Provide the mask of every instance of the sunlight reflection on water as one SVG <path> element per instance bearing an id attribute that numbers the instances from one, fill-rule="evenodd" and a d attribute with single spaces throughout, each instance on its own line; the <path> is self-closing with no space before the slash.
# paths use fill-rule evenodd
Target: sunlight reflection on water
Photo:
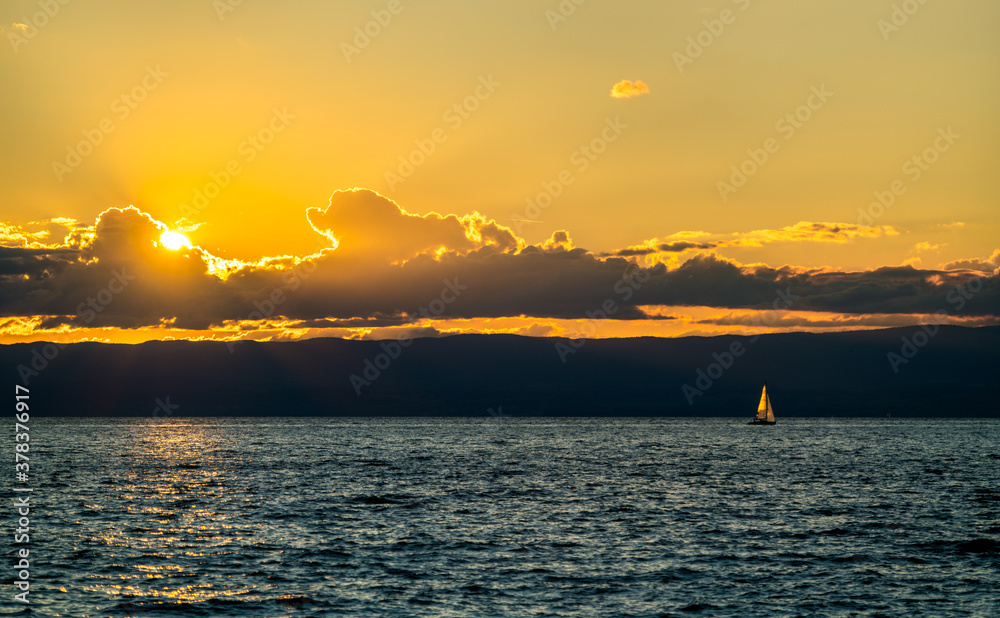
<path id="1" fill-rule="evenodd" d="M 521 614 L 540 609 L 559 615 L 659 614 L 689 608 L 715 615 L 902 613 L 918 605 L 934 615 L 997 615 L 998 576 L 1000 423 L 990 420 L 787 419 L 772 427 L 748 427 L 743 419 L 401 419 L 146 419 L 39 419 L 31 437 L 36 496 L 45 513 L 31 542 L 41 574 L 32 608 L 52 615 L 231 616 L 398 614 L 415 615 Z"/>

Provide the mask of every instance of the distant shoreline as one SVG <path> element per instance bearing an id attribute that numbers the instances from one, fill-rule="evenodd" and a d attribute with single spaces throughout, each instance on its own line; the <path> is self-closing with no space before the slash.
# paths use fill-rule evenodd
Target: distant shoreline
<path id="1" fill-rule="evenodd" d="M 502 335 L 462 335 L 412 340 L 409 345 L 394 347 L 389 342 L 322 339 L 291 342 L 258 342 L 232 346 L 219 342 L 166 341 L 133 345 L 84 343 L 48 348 L 50 359 L 41 354 L 42 343 L 0 346 L 0 361 L 11 379 L 31 389 L 34 416 L 176 416 L 180 417 L 271 416 L 417 416 L 480 417 L 502 408 L 503 416 L 530 417 L 736 417 L 753 415 L 762 383 L 767 380 L 777 420 L 799 417 L 872 417 L 971 418 L 997 416 L 1000 327 L 974 328 L 943 326 L 894 371 L 889 355 L 899 354 L 906 341 L 920 341 L 921 327 L 816 334 L 794 333 L 763 335 L 751 345 L 747 336 L 573 340 Z M 555 346 L 576 346 L 564 362 Z"/>

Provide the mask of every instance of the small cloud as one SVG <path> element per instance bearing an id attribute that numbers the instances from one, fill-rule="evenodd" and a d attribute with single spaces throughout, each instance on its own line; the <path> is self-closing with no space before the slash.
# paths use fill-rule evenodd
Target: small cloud
<path id="1" fill-rule="evenodd" d="M 546 324 L 536 323 L 527 327 L 521 328 L 514 331 L 517 334 L 530 337 L 546 337 L 552 335 L 555 329 L 551 324 Z"/>
<path id="2" fill-rule="evenodd" d="M 30 32 L 31 28 L 27 25 L 23 23 L 18 23 L 16 22 L 12 24 L 12 28 L 17 31 L 25 33 Z"/>
<path id="3" fill-rule="evenodd" d="M 941 244 L 933 244 L 929 242 L 925 241 L 916 244 L 912 250 L 919 252 L 930 251 L 936 251 L 942 248 L 947 245 L 947 243 Z"/>
<path id="4" fill-rule="evenodd" d="M 206 223 L 202 222 L 193 223 L 189 222 L 185 219 L 183 224 L 177 225 L 174 226 L 174 229 L 179 232 L 188 233 L 196 231 Z"/>
<path id="5" fill-rule="evenodd" d="M 630 98 L 640 96 L 644 94 L 648 94 L 650 90 L 647 84 L 640 80 L 633 81 L 629 80 L 623 80 L 614 85 L 611 91 L 612 98 Z"/>
<path id="6" fill-rule="evenodd" d="M 848 243 L 856 239 L 866 239 L 897 235 L 897 231 L 890 226 L 879 226 L 869 227 L 848 223 L 800 221 L 794 225 L 776 229 L 763 229 L 726 235 L 712 234 L 701 231 L 688 231 L 676 233 L 666 238 L 654 238 L 643 243 L 600 255 L 604 256 L 631 257 L 670 253 L 680 253 L 693 250 L 705 250 L 729 247 L 738 248 L 759 248 L 771 243 L 784 242 L 821 242 Z"/>
<path id="7" fill-rule="evenodd" d="M 573 243 L 567 231 L 563 230 L 558 230 L 543 244 L 543 248 L 547 250 L 564 250 L 568 251 L 573 249 L 574 247 Z"/>
<path id="8" fill-rule="evenodd" d="M 759 247 L 765 243 L 774 242 L 824 242 L 847 243 L 856 239 L 875 238 L 898 235 L 897 231 L 890 226 L 865 226 L 847 223 L 801 221 L 792 226 L 787 226 L 780 229 L 766 229 L 734 234 L 735 239 L 726 243 L 734 246 Z"/>
<path id="9" fill-rule="evenodd" d="M 940 268 L 947 271 L 956 270 L 974 270 L 989 273 L 1000 272 L 1000 249 L 996 249 L 990 257 L 983 259 L 973 258 L 954 261 L 945 264 Z"/>

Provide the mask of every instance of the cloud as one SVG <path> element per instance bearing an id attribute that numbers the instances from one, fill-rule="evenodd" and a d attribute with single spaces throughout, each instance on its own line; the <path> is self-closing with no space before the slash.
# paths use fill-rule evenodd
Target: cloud
<path id="1" fill-rule="evenodd" d="M 662 253 L 680 253 L 688 250 L 699 249 L 711 249 L 716 247 L 718 243 L 698 243 L 679 241 L 681 242 L 659 242 L 653 239 L 648 245 L 631 247 L 604 254 L 622 257 L 631 257 L 651 255 Z"/>
<path id="2" fill-rule="evenodd" d="M 970 270 L 978 271 L 988 273 L 995 273 L 1000 274 L 1000 249 L 996 249 L 989 258 L 982 259 L 974 258 L 964 259 L 950 262 L 943 265 L 941 269 L 947 271 Z"/>
<path id="3" fill-rule="evenodd" d="M 393 330 L 391 334 L 387 335 L 378 331 L 373 331 L 364 333 L 358 338 L 362 340 L 380 340 L 390 338 L 406 339 L 423 338 L 437 338 L 449 336 L 453 333 L 443 332 L 432 326 L 430 327 L 421 327 Z"/>
<path id="4" fill-rule="evenodd" d="M 335 192 L 326 209 L 313 208 L 307 209 L 307 218 L 314 230 L 330 239 L 340 254 L 346 254 L 359 259 L 372 259 L 382 261 L 408 260 L 422 253 L 444 251 L 463 253 L 490 245 L 505 250 L 517 249 L 518 243 L 512 232 L 492 222 L 488 222 L 478 213 L 461 217 L 431 213 L 421 216 L 408 213 L 390 200 L 372 191 L 361 189 Z"/>
<path id="5" fill-rule="evenodd" d="M 938 251 L 943 247 L 947 246 L 947 243 L 939 244 L 933 244 L 924 240 L 923 242 L 917 243 L 913 248 L 914 251 L 919 252 L 934 251 Z"/>
<path id="6" fill-rule="evenodd" d="M 909 266 L 883 267 L 865 271 L 847 272 L 818 269 L 774 268 L 767 266 L 744 267 L 713 255 L 698 255 L 677 268 L 654 277 L 636 293 L 637 304 L 688 305 L 758 309 L 768 309 L 785 296 L 793 297 L 790 308 L 797 311 L 818 311 L 846 313 L 933 313 L 939 310 L 949 311 L 954 308 L 947 296 L 958 286 L 968 282 L 972 277 L 966 274 L 951 274 L 941 271 L 917 269 Z M 982 290 L 962 304 L 962 315 L 996 315 L 1000 302 L 1000 277 L 981 278 Z"/>
<path id="7" fill-rule="evenodd" d="M 866 226 L 845 223 L 801 221 L 793 225 L 777 229 L 764 229 L 727 235 L 702 232 L 679 232 L 663 239 L 655 238 L 640 244 L 602 255 L 623 257 L 652 256 L 663 253 L 667 254 L 698 250 L 706 250 L 733 247 L 762 247 L 767 244 L 783 242 L 822 242 L 847 243 L 859 239 L 898 235 L 897 231 L 890 226 Z"/>
<path id="8" fill-rule="evenodd" d="M 26 24 L 22 23 L 14 22 L 12 25 L 12 29 L 22 33 L 27 33 L 31 31 L 31 27 Z"/>
<path id="9" fill-rule="evenodd" d="M 574 248 L 573 242 L 570 237 L 568 232 L 564 230 L 558 230 L 546 241 L 542 245 L 543 249 L 550 250 L 561 250 L 568 251 Z"/>
<path id="10" fill-rule="evenodd" d="M 758 329 L 764 327 L 771 329 L 808 328 L 812 329 L 827 328 L 839 329 L 848 328 L 885 328 L 911 326 L 915 323 L 915 316 L 911 314 L 840 314 L 818 313 L 809 316 L 806 312 L 774 312 L 766 315 L 767 324 L 759 312 L 744 311 L 728 313 L 724 315 L 694 320 L 699 324 L 709 324 L 721 326 L 744 326 Z M 956 315 L 927 315 L 922 318 L 924 323 L 949 324 L 971 326 L 982 326 L 996 324 L 996 318 L 991 316 L 979 316 L 972 318 Z"/>
<path id="11" fill-rule="evenodd" d="M 39 279 L 60 272 L 65 267 L 66 263 L 62 256 L 77 253 L 72 249 L 9 248 L 0 246 L 0 281 L 4 275 L 13 275 L 18 277 Z"/>
<path id="12" fill-rule="evenodd" d="M 823 242 L 846 243 L 856 239 L 898 235 L 897 231 L 890 226 L 865 226 L 854 224 L 827 222 L 814 222 L 802 221 L 793 225 L 778 229 L 755 230 L 748 233 L 736 233 L 733 240 L 724 242 L 719 246 L 745 246 L 760 247 L 767 243 L 780 242 Z"/>
<path id="13" fill-rule="evenodd" d="M 555 327 L 550 324 L 545 324 L 537 323 L 526 327 L 514 330 L 514 334 L 531 337 L 543 337 L 548 336 L 554 333 Z"/>
<path id="14" fill-rule="evenodd" d="M 219 318 L 213 313 L 221 297 L 237 298 L 238 292 L 228 289 L 220 279 L 210 274 L 210 266 L 215 258 L 198 248 L 171 253 L 158 245 L 159 236 L 167 227 L 134 207 L 122 209 L 110 209 L 102 213 L 92 227 L 80 234 L 78 244 L 32 256 L 22 255 L 0 260 L 6 266 L 0 274 L 0 310 L 6 315 L 38 315 L 61 316 L 75 326 L 117 326 L 129 328 L 157 325 L 164 319 L 177 319 L 178 325 L 205 325 Z"/>
<path id="15" fill-rule="evenodd" d="M 0 223 L 0 246 L 11 247 L 56 248 L 68 244 L 79 244 L 82 240 L 78 233 L 86 226 L 80 225 L 76 220 L 67 218 L 56 218 L 47 220 L 31 222 L 23 226 L 6 223 Z"/>
<path id="16" fill-rule="evenodd" d="M 75 229 L 59 247 L 5 247 L 0 254 L 0 318 L 44 317 L 48 326 L 137 328 L 164 325 L 191 330 L 268 321 L 293 329 L 336 327 L 368 329 L 455 319 L 519 317 L 577 320 L 613 302 L 612 319 L 650 319 L 643 307 L 698 306 L 738 309 L 770 309 L 781 294 L 794 296 L 792 310 L 869 314 L 928 313 L 950 308 L 946 296 L 954 287 L 976 276 L 976 271 L 888 267 L 856 272 L 740 264 L 703 251 L 749 242 L 843 242 L 885 234 L 881 228 L 805 222 L 777 230 L 759 230 L 743 234 L 714 235 L 703 232 L 680 232 L 657 242 L 600 256 L 574 245 L 567 231 L 559 230 L 543 243 L 531 246 L 505 227 L 478 215 L 411 214 L 375 192 L 357 190 L 334 193 L 327 208 L 310 208 L 305 214 L 323 248 L 310 255 L 266 258 L 253 263 L 221 260 L 198 246 L 170 252 L 157 243 L 165 225 L 133 207 L 108 209 L 91 226 Z M 1000 304 L 1000 277 L 982 278 L 982 290 L 964 304 L 962 315 L 996 315 Z M 693 257 L 673 268 L 661 262 L 647 266 L 641 285 L 635 286 L 636 259 L 646 249 L 676 256 L 693 251 Z M 1000 250 L 990 258 L 1000 265 Z"/>
<path id="17" fill-rule="evenodd" d="M 634 81 L 629 80 L 622 80 L 614 85 L 611 91 L 612 98 L 631 98 L 647 94 L 651 91 L 645 82 L 639 80 Z"/>

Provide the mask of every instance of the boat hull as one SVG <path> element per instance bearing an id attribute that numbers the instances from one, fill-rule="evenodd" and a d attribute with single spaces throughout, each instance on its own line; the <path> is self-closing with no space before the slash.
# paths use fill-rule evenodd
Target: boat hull
<path id="1" fill-rule="evenodd" d="M 747 424 L 754 425 L 774 425 L 775 421 L 756 420 L 756 419 L 751 421 Z"/>

